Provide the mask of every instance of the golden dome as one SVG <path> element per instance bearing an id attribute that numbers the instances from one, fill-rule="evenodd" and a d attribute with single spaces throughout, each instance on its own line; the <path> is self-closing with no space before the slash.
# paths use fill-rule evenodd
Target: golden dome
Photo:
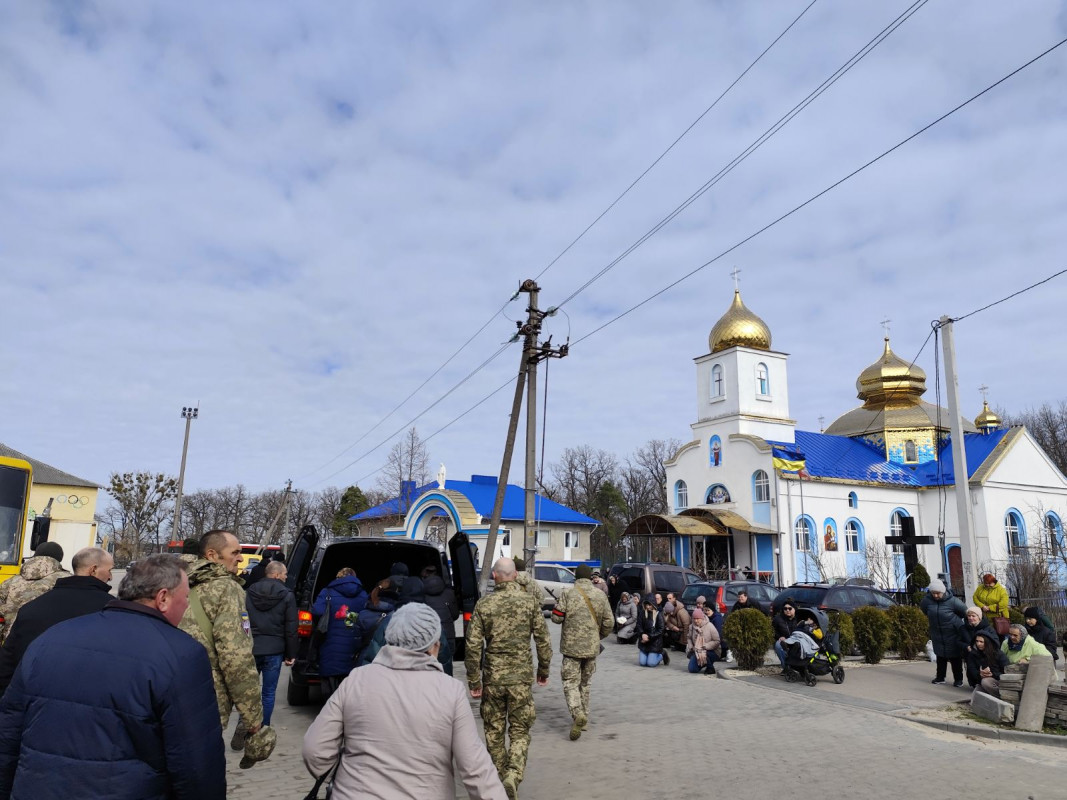
<path id="1" fill-rule="evenodd" d="M 739 291 L 735 290 L 734 298 L 728 310 L 713 327 L 709 336 L 710 352 L 715 353 L 737 345 L 761 350 L 769 350 L 771 345 L 771 334 L 767 325 L 743 304 Z"/>
<path id="2" fill-rule="evenodd" d="M 926 374 L 920 367 L 910 364 L 892 352 L 888 337 L 886 337 L 883 355 L 880 359 L 862 371 L 856 383 L 858 397 L 869 407 L 890 404 L 914 404 L 926 389 Z"/>
<path id="3" fill-rule="evenodd" d="M 981 430 L 990 429 L 995 429 L 1000 427 L 1002 423 L 1001 419 L 988 407 L 987 401 L 983 401 L 983 411 L 974 420 L 975 426 Z"/>

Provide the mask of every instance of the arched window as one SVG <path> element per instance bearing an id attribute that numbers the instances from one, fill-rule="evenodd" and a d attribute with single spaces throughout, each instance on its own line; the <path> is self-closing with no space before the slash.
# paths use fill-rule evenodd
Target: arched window
<path id="1" fill-rule="evenodd" d="M 855 491 L 848 494 L 848 506 L 853 509 L 858 508 L 858 497 Z"/>
<path id="2" fill-rule="evenodd" d="M 846 522 L 844 530 L 845 534 L 845 551 L 851 553 L 859 553 L 861 550 L 861 530 L 860 525 L 857 520 L 851 519 Z"/>
<path id="3" fill-rule="evenodd" d="M 890 535 L 895 537 L 903 534 L 902 518 L 908 515 L 903 510 L 897 509 L 892 513 L 890 521 Z M 903 545 L 891 545 L 891 549 L 893 553 L 903 553 Z"/>
<path id="4" fill-rule="evenodd" d="M 712 367 L 711 378 L 711 398 L 724 397 L 723 371 L 721 365 L 716 364 Z"/>
<path id="5" fill-rule="evenodd" d="M 1006 512 L 1004 520 L 1004 526 L 1006 539 L 1007 549 L 1009 555 L 1013 554 L 1018 548 L 1026 546 L 1026 539 L 1024 522 L 1020 513 L 1014 509 L 1011 509 Z"/>
<path id="6" fill-rule="evenodd" d="M 675 505 L 677 510 L 685 510 L 688 506 L 688 496 L 687 485 L 685 481 L 680 480 L 675 483 Z"/>
<path id="7" fill-rule="evenodd" d="M 1048 541 L 1049 553 L 1054 557 L 1062 557 L 1066 554 L 1064 544 L 1064 536 L 1061 522 L 1058 516 L 1052 512 L 1048 512 L 1044 519 L 1046 535 Z"/>
<path id="8" fill-rule="evenodd" d="M 915 440 L 907 440 L 905 443 L 905 462 L 912 463 L 917 462 L 917 450 Z"/>
<path id="9" fill-rule="evenodd" d="M 808 519 L 804 517 L 798 518 L 794 527 L 795 545 L 796 552 L 810 552 L 811 546 L 811 538 L 812 526 Z"/>
<path id="10" fill-rule="evenodd" d="M 756 369 L 756 382 L 757 394 L 761 396 L 767 396 L 770 394 L 769 387 L 769 374 L 767 366 L 763 363 L 758 363 Z"/>
<path id="11" fill-rule="evenodd" d="M 756 503 L 768 503 L 770 499 L 769 484 L 769 478 L 767 473 L 762 470 L 757 470 L 753 475 L 753 501 Z"/>

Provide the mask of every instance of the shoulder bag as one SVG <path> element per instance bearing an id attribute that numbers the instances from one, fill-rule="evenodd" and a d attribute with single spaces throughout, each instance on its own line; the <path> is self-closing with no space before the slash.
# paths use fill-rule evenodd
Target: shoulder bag
<path id="1" fill-rule="evenodd" d="M 599 634 L 599 618 L 598 618 L 590 600 L 578 586 L 575 586 L 576 591 L 581 595 L 587 606 L 593 619 L 594 626 Z M 602 653 L 605 649 L 602 643 L 600 643 L 598 652 Z"/>

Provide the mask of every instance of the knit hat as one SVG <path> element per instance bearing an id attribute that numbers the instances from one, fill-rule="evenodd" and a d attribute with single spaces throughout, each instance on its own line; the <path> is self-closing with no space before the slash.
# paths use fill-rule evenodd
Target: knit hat
<path id="1" fill-rule="evenodd" d="M 245 750 L 239 765 L 241 769 L 250 769 L 256 762 L 266 760 L 270 756 L 275 748 L 277 740 L 277 735 L 274 729 L 268 725 L 264 725 L 254 734 L 249 735 L 246 740 Z"/>
<path id="2" fill-rule="evenodd" d="M 697 604 L 706 603 L 706 597 L 702 595 L 697 597 L 696 602 Z"/>
<path id="3" fill-rule="evenodd" d="M 1024 609 L 1023 614 L 1024 618 L 1040 620 L 1042 612 L 1038 607 L 1028 607 Z"/>
<path id="4" fill-rule="evenodd" d="M 675 606 L 672 602 L 668 602 L 664 605 L 663 610 L 665 614 L 673 614 L 675 610 Z"/>
<path id="5" fill-rule="evenodd" d="M 520 557 L 517 557 L 513 559 L 516 571 L 526 571 L 526 563 L 524 558 Z"/>
<path id="6" fill-rule="evenodd" d="M 694 609 L 692 616 L 693 620 L 703 619 L 706 616 L 701 608 L 698 607 Z"/>
<path id="7" fill-rule="evenodd" d="M 932 592 L 945 593 L 946 591 L 946 587 L 943 581 L 937 578 L 933 578 L 928 587 L 928 591 Z"/>
<path id="8" fill-rule="evenodd" d="M 391 576 L 401 575 L 404 576 L 409 576 L 409 568 L 404 562 L 396 562 L 391 566 L 390 573 Z"/>
<path id="9" fill-rule="evenodd" d="M 58 543 L 51 541 L 45 541 L 38 546 L 34 552 L 34 556 L 48 556 L 53 558 L 58 561 L 62 561 L 64 555 L 62 547 Z"/>
<path id="10" fill-rule="evenodd" d="M 417 652 L 426 652 L 436 642 L 440 640 L 441 632 L 441 620 L 437 612 L 425 604 L 412 602 L 401 607 L 392 615 L 385 632 L 386 644 Z"/>
<path id="11" fill-rule="evenodd" d="M 966 614 L 971 614 L 973 613 L 980 618 L 982 617 L 982 613 L 981 609 L 976 606 L 966 608 Z"/>
<path id="12" fill-rule="evenodd" d="M 421 578 L 410 576 L 405 578 L 399 590 L 398 604 L 419 603 L 425 602 L 425 590 L 424 583 Z"/>
<path id="13" fill-rule="evenodd" d="M 575 571 L 575 575 L 577 579 L 590 579 L 593 574 L 592 568 L 587 564 L 580 564 Z"/>

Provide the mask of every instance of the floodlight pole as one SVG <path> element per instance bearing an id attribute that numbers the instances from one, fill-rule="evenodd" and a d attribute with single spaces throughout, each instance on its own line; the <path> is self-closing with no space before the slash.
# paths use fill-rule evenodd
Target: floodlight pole
<path id="1" fill-rule="evenodd" d="M 184 479 L 191 424 L 192 420 L 198 418 L 198 407 L 183 407 L 181 415 L 185 422 L 185 430 L 180 469 L 176 492 L 172 539 L 177 540 L 180 535 L 181 509 Z"/>

